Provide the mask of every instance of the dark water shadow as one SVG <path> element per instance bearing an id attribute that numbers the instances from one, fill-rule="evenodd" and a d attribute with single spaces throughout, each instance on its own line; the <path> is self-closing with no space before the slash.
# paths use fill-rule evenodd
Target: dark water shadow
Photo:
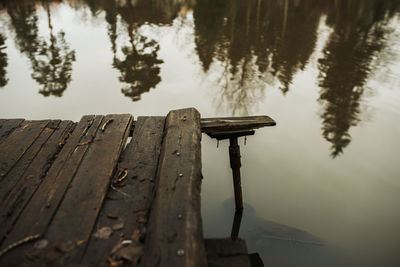
<path id="1" fill-rule="evenodd" d="M 349 263 L 348 259 L 342 251 L 318 237 L 303 230 L 258 217 L 255 209 L 247 203 L 245 203 L 240 228 L 238 236 L 244 239 L 246 242 L 250 253 L 258 253 L 266 266 L 345 266 Z M 220 217 L 220 223 L 224 225 L 230 225 L 229 220 L 233 219 L 233 228 L 237 232 L 238 214 L 235 215 L 234 198 L 226 199 L 222 204 L 223 208 L 223 213 Z"/>

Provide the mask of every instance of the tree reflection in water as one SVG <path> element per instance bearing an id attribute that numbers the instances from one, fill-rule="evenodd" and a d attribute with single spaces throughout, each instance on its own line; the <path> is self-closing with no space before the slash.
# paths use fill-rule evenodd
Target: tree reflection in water
<path id="1" fill-rule="evenodd" d="M 50 32 L 50 40 L 48 42 L 38 36 L 38 16 L 37 18 L 35 3 L 27 3 L 23 2 L 19 3 L 10 3 L 7 8 L 8 13 L 11 19 L 11 23 L 16 33 L 15 38 L 17 46 L 21 52 L 25 54 L 30 61 L 32 70 L 33 71 L 31 75 L 34 80 L 43 86 L 39 91 L 42 95 L 47 96 L 52 95 L 61 97 L 71 80 L 72 70 L 72 62 L 75 61 L 75 51 L 70 49 L 65 39 L 65 34 L 62 30 L 56 35 L 54 34 L 50 11 L 49 2 L 46 1 L 42 2 L 47 14 L 48 24 Z"/>
<path id="2" fill-rule="evenodd" d="M 332 144 L 331 156 L 336 158 L 351 141 L 349 129 L 360 121 L 360 103 L 365 90 L 365 85 L 369 77 L 373 72 L 372 66 L 374 61 L 379 60 L 390 30 L 388 23 L 395 15 L 399 5 L 396 0 L 380 1 L 376 0 L 372 1 L 352 0 L 326 1 L 306 0 L 301 2 L 289 0 L 282 1 L 262 0 L 240 1 L 212 0 L 199 0 L 194 8 L 196 50 L 205 72 L 209 72 L 214 62 L 219 62 L 221 66 L 220 75 L 220 90 L 215 96 L 218 106 L 225 106 L 231 113 L 243 115 L 248 113 L 264 94 L 266 85 L 279 87 L 284 95 L 289 91 L 294 75 L 298 72 L 304 70 L 316 46 L 318 26 L 323 15 L 327 15 L 327 24 L 333 30 L 323 51 L 323 57 L 318 61 L 319 77 L 318 83 L 321 88 L 319 101 L 324 109 L 321 116 L 323 120 L 322 133 L 324 138 Z"/>
<path id="3" fill-rule="evenodd" d="M 152 88 L 153 88 L 161 81 L 160 72 L 160 68 L 159 66 L 163 61 L 157 58 L 157 53 L 159 49 L 159 45 L 153 40 L 149 40 L 145 37 L 138 34 L 130 34 L 131 39 L 130 40 L 131 46 L 125 46 L 121 49 L 126 59 L 121 60 L 114 56 L 113 66 L 120 71 L 121 75 L 119 78 L 121 82 L 127 83 L 129 85 L 121 90 L 124 95 L 129 97 L 134 101 L 140 100 L 141 93 L 147 92 Z"/>
<path id="4" fill-rule="evenodd" d="M 386 45 L 387 37 L 391 31 L 387 24 L 391 18 L 391 12 L 398 7 L 397 1 L 343 1 L 338 2 L 328 15 L 327 24 L 332 27 L 333 31 L 323 51 L 323 58 L 319 59 L 319 84 L 321 88 L 319 101 L 323 106 L 324 110 L 321 116 L 323 123 L 322 129 L 324 138 L 331 143 L 331 156 L 334 158 L 343 153 L 343 149 L 352 141 L 349 132 L 350 126 L 356 126 L 360 120 L 360 106 L 368 78 L 373 73 L 373 61 L 379 58 L 379 54 Z M 362 10 L 363 12 L 354 13 L 355 10 Z"/>
<path id="5" fill-rule="evenodd" d="M 6 47 L 5 44 L 5 38 L 1 33 L 0 35 L 0 88 L 5 86 L 8 82 L 7 73 L 6 69 L 8 65 L 8 59 L 7 55 L 4 51 Z"/>
<path id="6" fill-rule="evenodd" d="M 201 0 L 163 1 L 159 0 L 115 1 L 76 0 L 67 3 L 72 7 L 78 9 L 89 7 L 94 17 L 104 12 L 113 55 L 112 67 L 120 71 L 119 80 L 125 85 L 121 90 L 123 94 L 135 101 L 139 100 L 142 94 L 157 86 L 161 82 L 160 69 L 162 61 L 158 56 L 160 48 L 159 43 L 144 35 L 142 25 L 173 25 L 174 20 L 182 10 L 193 9 L 195 50 L 204 72 L 216 78 L 219 86 L 214 99 L 217 106 L 237 115 L 247 115 L 264 97 L 266 87 L 277 87 L 284 95 L 290 91 L 294 76 L 305 69 L 316 47 L 318 27 L 322 16 L 327 16 L 326 23 L 332 30 L 318 63 L 320 94 L 319 101 L 323 110 L 321 114 L 323 137 L 332 144 L 331 155 L 336 158 L 351 143 L 350 129 L 361 121 L 361 105 L 368 79 L 373 72 L 374 62 L 381 60 L 390 30 L 388 23 L 396 16 L 400 2 L 396 0 L 379 1 L 345 0 L 305 0 L 301 1 L 291 0 L 276 1 L 272 0 Z M 43 87 L 39 92 L 46 96 L 51 95 L 61 96 L 71 81 L 72 63 L 75 59 L 75 52 L 69 48 L 63 32 L 53 33 L 49 3 L 53 1 L 8 1 L 0 2 L 0 8 L 8 13 L 18 49 L 28 57 L 33 71 L 32 76 Z M 46 42 L 38 34 L 38 19 L 36 11 L 40 3 L 47 13 L 50 39 Z M 1 52 L 1 86 L 7 82 L 5 70 L 8 56 Z M 117 40 L 123 40 L 127 34 L 128 43 L 118 44 Z"/>
<path id="7" fill-rule="evenodd" d="M 158 58 L 159 44 L 154 40 L 149 39 L 140 33 L 139 27 L 147 21 L 141 16 L 133 16 L 133 14 L 139 14 L 129 1 L 126 5 L 119 8 L 121 14 L 125 23 L 127 33 L 129 37 L 129 46 L 123 46 L 121 49 L 122 53 L 125 58 L 121 60 L 114 53 L 113 67 L 119 70 L 121 74 L 119 78 L 121 82 L 129 84 L 121 90 L 124 95 L 131 98 L 134 101 L 140 100 L 141 95 L 145 92 L 148 92 L 151 88 L 155 88 L 157 84 L 161 81 L 160 72 L 160 64 L 164 62 Z M 112 41 L 112 36 L 109 37 Z"/>
<path id="8" fill-rule="evenodd" d="M 304 69 L 315 47 L 317 36 L 316 32 L 322 11 L 321 4 L 317 1 L 312 0 L 301 2 L 287 0 L 283 2 L 279 1 L 260 0 L 242 1 L 236 0 L 232 2 L 224 0 L 215 1 L 200 0 L 194 8 L 196 50 L 202 63 L 204 71 L 208 71 L 213 61 L 218 61 L 223 65 L 220 79 L 221 91 L 218 101 L 221 105 L 228 102 L 228 108 L 234 114 L 246 115 L 254 104 L 262 98 L 266 84 L 274 86 L 278 82 L 284 95 L 288 92 L 295 73 Z"/>
<path id="9" fill-rule="evenodd" d="M 69 46 L 65 40 L 65 34 L 62 30 L 56 35 L 54 35 L 51 20 L 51 15 L 49 5 L 46 1 L 44 4 L 48 18 L 48 26 L 50 30 L 50 42 L 42 41 L 39 44 L 37 50 L 38 55 L 32 63 L 33 72 L 32 76 L 38 83 L 43 85 L 43 87 L 39 92 L 45 96 L 53 95 L 56 96 L 61 97 L 71 80 L 72 70 L 72 62 L 75 61 L 75 50 L 70 50 Z"/>

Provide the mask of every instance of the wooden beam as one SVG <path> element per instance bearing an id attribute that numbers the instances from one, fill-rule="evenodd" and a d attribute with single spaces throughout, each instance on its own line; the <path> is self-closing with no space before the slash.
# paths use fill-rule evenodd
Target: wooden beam
<path id="1" fill-rule="evenodd" d="M 254 134 L 253 130 L 259 128 L 270 126 L 275 126 L 276 122 L 268 116 L 249 116 L 245 117 L 226 117 L 204 118 L 200 118 L 201 131 L 207 134 L 212 138 L 222 139 L 226 139 L 219 136 L 229 135 L 229 137 L 233 135 L 237 137 Z M 132 128 L 134 128 L 136 122 L 133 121 Z M 131 130 L 130 136 L 132 136 L 133 130 Z"/>
<path id="2" fill-rule="evenodd" d="M 157 266 L 207 266 L 204 246 L 200 205 L 201 171 L 201 148 L 200 143 L 201 137 L 200 114 L 193 108 L 171 111 L 167 116 L 161 153 L 156 184 L 156 196 L 152 207 L 146 240 L 142 266 L 148 267 Z"/>
<path id="3" fill-rule="evenodd" d="M 247 117 L 243 117 L 209 118 L 201 118 L 201 128 L 202 132 L 209 133 L 225 131 L 233 131 L 250 130 L 268 126 L 275 126 L 276 122 L 271 118 L 267 116 L 251 116 Z"/>

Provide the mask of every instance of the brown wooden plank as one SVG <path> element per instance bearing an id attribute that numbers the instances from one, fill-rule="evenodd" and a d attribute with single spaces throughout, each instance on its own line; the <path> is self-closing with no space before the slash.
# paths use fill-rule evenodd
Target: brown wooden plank
<path id="1" fill-rule="evenodd" d="M 45 128 L 49 121 L 45 120 L 46 121 L 25 121 L 6 138 L 0 145 L 0 180 L 3 180 L 3 178 L 11 169 L 22 156 L 28 149 L 40 134 L 44 128 Z"/>
<path id="2" fill-rule="evenodd" d="M 200 141 L 201 137 L 200 120 L 200 114 L 194 108 L 171 111 L 167 117 L 157 177 L 156 194 L 151 213 L 143 258 L 143 266 L 206 266 L 206 259 L 203 240 L 200 207 L 201 167 L 201 150 Z"/>
<path id="3" fill-rule="evenodd" d="M 35 157 L 42 147 L 53 133 L 60 123 L 59 119 L 54 121 L 49 121 L 43 131 L 39 135 L 27 149 L 6 175 L 2 178 L 1 182 L 0 193 L 0 199 L 3 204 L 11 191 L 19 181 L 26 170 L 32 162 Z M 0 208 L 0 212 L 2 209 Z"/>
<path id="4" fill-rule="evenodd" d="M 115 189 L 110 189 L 108 192 L 97 222 L 95 231 L 104 227 L 109 227 L 115 231 L 108 239 L 103 239 L 92 236 L 85 253 L 82 263 L 89 266 L 108 266 L 107 259 L 109 257 L 116 261 L 122 258 L 127 258 L 126 253 L 129 253 L 130 260 L 136 263 L 140 258 L 143 252 L 144 243 L 142 238 L 145 232 L 145 226 L 147 222 L 153 197 L 154 181 L 157 169 L 164 126 L 165 117 L 138 117 L 132 139 L 122 154 L 113 180 Z M 134 242 L 111 253 L 112 249 L 120 244 L 123 239 L 134 240 Z"/>
<path id="5" fill-rule="evenodd" d="M 107 115 L 102 122 L 102 128 L 98 130 L 96 135 L 87 152 L 72 182 L 44 237 L 49 241 L 49 247 L 57 248 L 71 244 L 75 244 L 75 248 L 55 258 L 58 263 L 61 256 L 65 257 L 62 262 L 65 263 L 76 264 L 80 261 L 94 226 L 107 191 L 108 187 L 122 150 L 126 142 L 130 129 L 132 120 L 132 116 L 128 114 L 121 115 Z M 55 260 L 51 256 L 44 260 Z M 43 256 L 48 256 L 46 251 Z"/>
<path id="6" fill-rule="evenodd" d="M 20 125 L 24 120 L 25 119 L 0 119 L 0 143 L 2 143 L 10 133 Z"/>
<path id="7" fill-rule="evenodd" d="M 75 126 L 75 123 L 68 121 L 63 121 L 59 124 L 53 124 L 54 128 L 48 128 L 47 126 L 40 136 L 28 150 L 20 161 L 35 147 L 40 145 L 40 149 L 25 171 L 18 172 L 13 171 L 18 169 L 14 166 L 13 170 L 7 175 L 15 178 L 19 175 L 19 179 L 12 179 L 18 181 L 4 200 L 0 203 L 0 236 L 5 237 L 6 233 L 10 231 L 17 218 L 36 190 L 59 152 Z M 43 136 L 50 136 L 44 143 L 37 144 Z"/>
<path id="8" fill-rule="evenodd" d="M 223 131 L 230 131 L 249 130 L 263 127 L 268 126 L 275 126 L 276 122 L 268 116 L 251 116 L 247 117 L 237 117 L 215 118 L 201 118 L 201 128 L 203 132 L 208 133 Z"/>
<path id="9" fill-rule="evenodd" d="M 80 261 L 93 228 L 108 188 L 109 183 L 119 158 L 121 151 L 124 146 L 130 130 L 132 117 L 127 114 L 122 115 L 108 115 L 102 121 L 99 128 L 90 142 L 81 142 L 78 146 L 89 146 L 88 150 L 81 161 L 77 170 L 70 173 L 73 178 L 43 238 L 48 242 L 46 249 L 37 252 L 36 256 L 39 261 L 34 264 L 44 263 L 50 266 L 55 265 L 61 265 L 76 264 Z"/>
<path id="10" fill-rule="evenodd" d="M 104 116 L 84 116 L 78 124 L 70 137 L 49 170 L 45 178 L 42 182 L 29 203 L 25 208 L 13 228 L 2 245 L 3 248 L 28 236 L 39 234 L 43 235 L 63 197 L 79 165 L 89 146 L 87 145 L 78 145 L 87 143 L 92 140 L 98 129 Z M 0 259 L 0 264 L 6 262 L 13 262 L 21 259 L 19 251 L 8 253 Z"/>
<path id="11" fill-rule="evenodd" d="M 247 248 L 245 241 L 241 239 L 237 239 L 234 241 L 231 239 L 204 239 L 207 256 L 208 267 L 224 267 L 228 266 L 233 267 L 250 267 L 250 260 L 248 255 Z"/>

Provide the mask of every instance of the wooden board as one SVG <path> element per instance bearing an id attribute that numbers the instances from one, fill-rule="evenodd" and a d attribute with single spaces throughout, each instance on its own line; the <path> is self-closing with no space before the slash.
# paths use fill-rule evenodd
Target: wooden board
<path id="1" fill-rule="evenodd" d="M 0 193 L 0 200 L 3 204 L 11 191 L 19 181 L 24 173 L 40 150 L 43 144 L 47 142 L 48 139 L 53 133 L 56 127 L 57 128 L 60 121 L 48 121 L 45 128 L 39 133 L 38 137 L 34 140 L 13 165 L 9 170 L 6 175 L 3 176 L 1 184 Z M 28 125 L 24 130 L 25 132 L 29 132 Z M 36 128 L 37 124 L 32 127 Z M 0 207 L 2 206 L 0 203 Z M 3 144 L 6 145 L 6 143 Z"/>
<path id="2" fill-rule="evenodd" d="M 94 232 L 105 227 L 111 228 L 113 232 L 109 238 L 102 239 L 92 235 L 88 244 L 82 263 L 91 266 L 108 266 L 107 259 L 109 257 L 116 261 L 123 259 L 136 263 L 142 255 L 144 246 L 143 239 L 153 197 L 154 181 L 157 169 L 164 126 L 165 117 L 139 117 L 136 123 L 132 138 L 122 154 L 113 181 L 113 189 L 109 189 L 107 196 L 100 213 Z M 133 240 L 133 243 L 126 246 L 120 246 L 122 240 Z M 113 248 L 120 247 L 112 253 Z"/>
<path id="3" fill-rule="evenodd" d="M 201 118 L 201 126 L 202 132 L 209 133 L 224 131 L 233 131 L 250 130 L 259 128 L 267 126 L 275 126 L 276 122 L 271 118 L 267 116 L 251 116 L 247 117 L 234 117 L 228 118 L 230 117 L 222 118 Z"/>
<path id="4" fill-rule="evenodd" d="M 15 225 L 3 243 L 2 248 L 24 239 L 28 236 L 37 235 L 43 235 L 55 213 L 80 163 L 88 148 L 89 143 L 94 137 L 104 116 L 84 116 L 80 121 L 55 161 L 50 168 L 45 178 L 32 198 L 21 214 Z M 17 261 L 21 262 L 20 255 L 22 254 L 17 250 L 8 253 L 0 259 L 0 263 Z M 88 145 L 79 145 L 86 143 Z"/>
<path id="5" fill-rule="evenodd" d="M 143 266 L 206 266 L 206 259 L 203 240 L 200 207 L 201 167 L 201 152 L 200 141 L 201 137 L 200 120 L 200 115 L 197 110 L 191 108 L 172 111 L 167 115 L 163 142 L 156 183 L 156 196 L 152 208 L 145 245 L 145 252 L 143 256 Z"/>
<path id="6" fill-rule="evenodd" d="M 4 238 L 11 229 L 19 215 L 34 193 L 44 177 L 55 158 L 60 151 L 62 147 L 75 125 L 75 123 L 68 121 L 53 121 L 52 124 L 47 126 L 40 136 L 28 150 L 21 159 L 5 178 L 2 184 L 1 191 L 7 185 L 11 185 L 11 183 L 6 183 L 6 181 L 14 182 L 10 188 L 8 193 L 2 200 L 0 204 L 0 237 Z M 25 159 L 30 153 L 34 149 L 34 158 L 28 157 L 27 163 Z"/>
<path id="7" fill-rule="evenodd" d="M 23 119 L 0 119 L 0 143 L 2 143 L 5 138 L 15 129 L 25 120 Z"/>
<path id="8" fill-rule="evenodd" d="M 26 121 L 21 123 L 20 127 L 16 128 L 0 145 L 0 182 L 4 177 L 11 169 L 28 149 L 40 134 L 49 122 L 48 119 L 44 121 Z"/>
<path id="9" fill-rule="evenodd" d="M 104 118 L 101 124 L 103 126 L 97 132 L 93 140 L 89 145 L 89 148 L 78 169 L 63 200 L 46 232 L 45 237 L 49 242 L 50 247 L 57 248 L 60 252 L 57 258 L 48 257 L 46 260 L 61 262 L 66 265 L 69 263 L 76 264 L 80 261 L 95 224 L 98 215 L 109 186 L 110 180 L 112 176 L 123 148 L 126 142 L 131 126 L 132 116 L 128 115 L 109 115 Z M 110 122 L 104 131 L 103 130 L 108 121 Z M 74 245 L 73 249 L 69 249 L 70 244 Z M 58 249 L 61 247 L 67 247 L 67 249 Z M 47 257 L 47 253 L 42 253 Z M 58 257 L 62 257 L 61 261 Z"/>
<path id="10" fill-rule="evenodd" d="M 225 266 L 234 267 L 250 267 L 250 260 L 248 255 L 247 248 L 245 241 L 241 239 L 232 240 L 227 238 L 228 239 L 205 239 L 205 247 L 207 255 L 208 267 L 227 267 Z"/>
<path id="11" fill-rule="evenodd" d="M 81 142 L 88 142 L 96 132 L 104 116 L 84 116 L 78 124 L 57 158 L 50 168 L 45 178 L 32 198 L 29 204 L 24 210 L 5 243 L 2 247 L 22 239 L 30 235 L 39 234 L 43 235 L 47 226 L 54 214 L 72 178 L 72 172 L 78 168 L 80 162 L 88 147 L 87 145 L 77 146 Z"/>

